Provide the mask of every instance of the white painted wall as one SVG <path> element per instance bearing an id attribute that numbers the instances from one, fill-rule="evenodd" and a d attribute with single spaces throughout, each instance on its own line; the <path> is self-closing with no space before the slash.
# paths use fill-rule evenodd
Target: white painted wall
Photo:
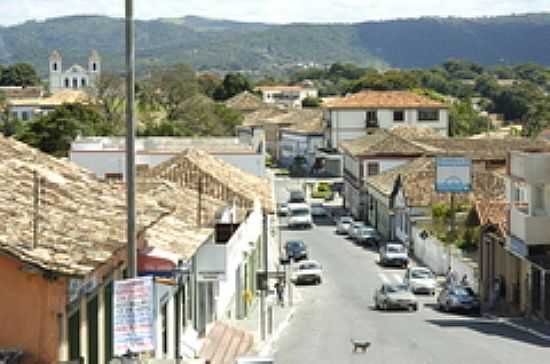
<path id="1" fill-rule="evenodd" d="M 369 163 L 379 163 L 379 168 L 380 174 L 397 167 L 403 165 L 412 161 L 414 159 L 364 159 L 363 162 L 363 178 L 365 181 L 368 177 L 367 173 L 369 172 L 367 168 Z"/>
<path id="2" fill-rule="evenodd" d="M 82 167 L 94 172 L 100 178 L 104 178 L 106 173 L 120 173 L 125 177 L 126 173 L 125 160 L 125 151 L 70 150 L 69 159 Z M 263 153 L 261 154 L 212 154 L 216 157 L 248 173 L 261 177 L 265 175 L 265 157 Z M 156 154 L 143 152 L 138 152 L 136 156 L 136 165 L 146 165 L 153 167 L 176 156 L 177 153 Z"/>

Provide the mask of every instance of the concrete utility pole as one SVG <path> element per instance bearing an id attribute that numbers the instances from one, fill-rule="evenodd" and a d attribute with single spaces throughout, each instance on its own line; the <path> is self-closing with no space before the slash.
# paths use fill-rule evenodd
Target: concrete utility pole
<path id="1" fill-rule="evenodd" d="M 127 89 L 126 118 L 127 125 L 126 136 L 126 165 L 127 201 L 127 219 L 128 261 L 127 263 L 128 277 L 133 278 L 137 277 L 137 256 L 136 233 L 136 210 L 135 195 L 136 185 L 135 180 L 136 176 L 135 159 L 135 136 L 136 130 L 134 120 L 135 86 L 135 49 L 134 26 L 134 4 L 133 0 L 126 0 L 126 82 Z"/>

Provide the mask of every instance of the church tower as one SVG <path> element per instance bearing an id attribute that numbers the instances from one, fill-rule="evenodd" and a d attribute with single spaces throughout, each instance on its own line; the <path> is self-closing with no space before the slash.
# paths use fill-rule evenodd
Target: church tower
<path id="1" fill-rule="evenodd" d="M 49 83 L 50 93 L 54 93 L 63 87 L 62 82 L 62 57 L 60 53 L 55 49 L 51 54 L 49 58 Z"/>

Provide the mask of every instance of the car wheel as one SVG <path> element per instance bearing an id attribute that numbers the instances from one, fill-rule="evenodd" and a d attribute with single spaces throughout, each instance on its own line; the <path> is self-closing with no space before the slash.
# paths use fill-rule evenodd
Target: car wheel
<path id="1" fill-rule="evenodd" d="M 381 309 L 385 311 L 389 310 L 388 309 L 388 306 L 386 301 L 383 301 L 381 305 Z"/>
<path id="2" fill-rule="evenodd" d="M 317 285 L 320 285 L 322 281 L 321 277 L 320 279 L 319 277 L 316 282 Z"/>
<path id="3" fill-rule="evenodd" d="M 418 311 L 418 304 L 414 304 L 413 306 L 413 310 L 416 311 Z"/>
<path id="4" fill-rule="evenodd" d="M 432 296 L 435 296 L 435 290 L 432 290 L 431 293 Z"/>

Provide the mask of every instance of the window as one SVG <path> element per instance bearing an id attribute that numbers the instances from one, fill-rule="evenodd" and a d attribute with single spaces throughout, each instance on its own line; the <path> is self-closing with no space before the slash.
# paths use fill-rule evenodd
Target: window
<path id="1" fill-rule="evenodd" d="M 87 86 L 87 83 L 85 78 L 82 78 L 81 81 L 81 85 L 83 88 Z"/>
<path id="2" fill-rule="evenodd" d="M 418 121 L 438 121 L 439 119 L 439 110 L 433 109 L 427 109 L 425 110 L 418 110 Z"/>
<path id="3" fill-rule="evenodd" d="M 65 88 L 69 88 L 70 86 L 70 82 L 68 78 L 66 78 L 64 84 L 65 84 Z"/>
<path id="4" fill-rule="evenodd" d="M 21 115 L 22 120 L 25 121 L 29 120 L 29 113 L 27 111 L 23 111 Z"/>
<path id="5" fill-rule="evenodd" d="M 405 121 L 404 112 L 403 110 L 397 110 L 393 112 L 393 121 L 396 122 L 401 122 Z"/>
<path id="6" fill-rule="evenodd" d="M 377 162 L 369 162 L 367 165 L 367 175 L 370 176 L 375 176 L 379 174 L 379 163 Z"/>
<path id="7" fill-rule="evenodd" d="M 54 72 L 58 70 L 58 67 L 56 62 L 54 62 L 52 68 Z"/>
<path id="8" fill-rule="evenodd" d="M 94 62 L 92 65 L 92 69 L 94 72 L 97 71 L 97 64 Z"/>
<path id="9" fill-rule="evenodd" d="M 122 173 L 105 173 L 105 177 L 104 178 L 109 181 L 122 181 L 123 177 Z"/>
<path id="10" fill-rule="evenodd" d="M 377 112 L 372 110 L 366 112 L 366 123 L 367 127 L 376 127 L 378 126 L 377 117 Z"/>
<path id="11" fill-rule="evenodd" d="M 161 328 L 162 346 L 162 350 L 163 354 L 167 354 L 168 352 L 168 336 L 167 315 L 168 313 L 167 308 L 168 304 L 164 304 L 161 308 Z"/>

